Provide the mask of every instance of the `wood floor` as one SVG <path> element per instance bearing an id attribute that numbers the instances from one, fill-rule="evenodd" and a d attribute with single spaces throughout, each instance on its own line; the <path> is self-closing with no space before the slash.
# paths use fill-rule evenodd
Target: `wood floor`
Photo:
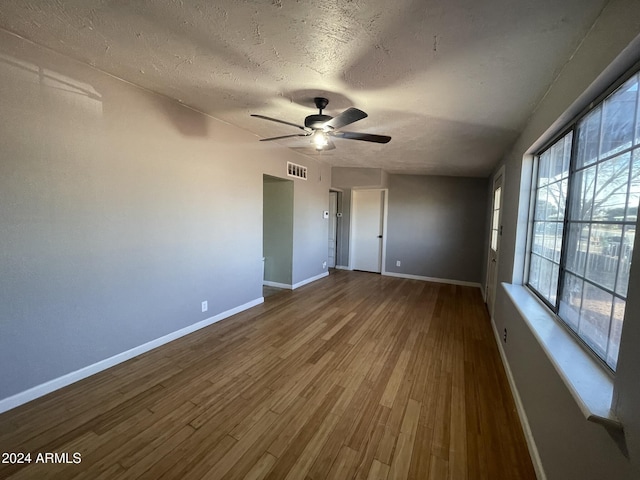
<path id="1" fill-rule="evenodd" d="M 0 465 L 0 478 L 25 479 L 289 479 L 293 480 L 348 479 L 510 479 L 525 480 L 535 476 L 481 295 L 476 288 L 431 283 L 356 272 L 335 271 L 328 277 L 299 289 L 270 296 L 263 304 L 0 416 L 0 452 L 31 452 L 31 465 Z M 35 463 L 37 452 L 68 453 L 81 453 L 81 463 Z"/>

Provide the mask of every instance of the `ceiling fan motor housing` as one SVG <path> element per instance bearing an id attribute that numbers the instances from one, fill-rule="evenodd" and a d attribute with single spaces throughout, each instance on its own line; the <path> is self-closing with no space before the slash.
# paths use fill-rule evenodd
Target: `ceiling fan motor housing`
<path id="1" fill-rule="evenodd" d="M 305 118 L 305 127 L 316 129 L 322 128 L 324 124 L 333 118 L 332 116 L 320 114 L 316 114 L 314 115 L 310 115 Z"/>

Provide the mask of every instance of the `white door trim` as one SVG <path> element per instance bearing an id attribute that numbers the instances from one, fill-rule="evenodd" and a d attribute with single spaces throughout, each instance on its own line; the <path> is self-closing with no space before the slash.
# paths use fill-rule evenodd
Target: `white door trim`
<path id="1" fill-rule="evenodd" d="M 328 268 L 335 268 L 337 263 L 338 251 L 338 221 L 337 217 L 338 209 L 338 198 L 339 192 L 330 190 L 329 193 L 329 228 L 328 255 L 331 251 L 331 247 L 333 250 L 333 257 L 329 256 L 328 257 Z M 331 238 L 331 233 L 333 229 L 333 238 Z M 333 258 L 333 263 L 331 260 Z"/>
<path id="2" fill-rule="evenodd" d="M 499 218 L 499 227 L 501 230 L 502 218 L 502 208 L 504 204 L 505 178 L 505 167 L 503 164 L 491 179 L 489 225 L 488 236 L 489 234 L 488 242 L 486 266 L 486 273 L 484 293 L 484 299 L 489 311 L 490 318 L 493 318 L 493 308 L 495 305 L 495 295 L 498 283 L 498 275 L 497 275 L 499 264 L 500 254 L 501 234 L 499 233 L 497 239 L 497 251 L 495 267 L 495 278 L 494 285 L 489 285 L 490 280 L 492 253 L 491 240 L 493 213 L 495 208 L 494 199 L 495 187 L 497 180 L 501 178 L 501 182 L 502 194 L 500 195 Z M 489 295 L 493 296 L 490 300 Z"/>
<path id="3" fill-rule="evenodd" d="M 381 268 L 381 273 L 382 275 L 386 274 L 386 255 L 387 237 L 388 231 L 387 227 L 388 215 L 388 187 L 383 189 L 379 189 L 384 193 L 383 208 L 383 230 Z"/>
<path id="4" fill-rule="evenodd" d="M 388 214 L 388 188 L 355 188 L 351 190 L 350 201 L 349 242 L 349 256 L 348 269 L 353 271 L 353 249 L 354 227 L 354 192 L 360 190 L 373 190 L 383 192 L 384 196 L 382 217 L 383 217 L 382 239 L 381 266 L 381 274 L 386 274 L 386 269 L 385 265 L 386 261 L 386 256 L 387 236 L 388 232 L 387 228 Z"/>

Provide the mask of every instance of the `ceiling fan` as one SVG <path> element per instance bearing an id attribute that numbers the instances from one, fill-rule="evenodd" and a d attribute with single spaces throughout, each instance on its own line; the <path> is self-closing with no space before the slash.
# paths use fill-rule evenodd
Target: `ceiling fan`
<path id="1" fill-rule="evenodd" d="M 329 116 L 322 113 L 330 101 L 323 97 L 314 97 L 315 106 L 319 109 L 319 114 L 310 115 L 305 118 L 304 126 L 299 125 L 286 121 L 261 115 L 253 114 L 251 116 L 295 127 L 305 132 L 296 134 L 280 136 L 262 139 L 259 141 L 269 141 L 295 137 L 311 137 L 311 141 L 317 151 L 335 149 L 335 146 L 330 137 L 358 140 L 379 143 L 387 143 L 391 140 L 390 136 L 354 132 L 340 131 L 341 128 L 351 124 L 368 116 L 365 112 L 353 107 L 349 108 L 338 115 L 334 117 Z"/>

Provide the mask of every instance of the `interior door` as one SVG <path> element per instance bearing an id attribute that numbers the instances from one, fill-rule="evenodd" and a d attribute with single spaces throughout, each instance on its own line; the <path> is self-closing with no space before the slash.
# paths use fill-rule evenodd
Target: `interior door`
<path id="1" fill-rule="evenodd" d="M 337 192 L 330 192 L 329 197 L 329 227 L 328 250 L 328 265 L 330 268 L 334 268 L 336 264 L 337 229 Z"/>
<path id="2" fill-rule="evenodd" d="M 490 243 L 488 257 L 487 277 L 486 288 L 486 296 L 485 300 L 487 305 L 490 316 L 493 317 L 495 299 L 495 295 L 497 287 L 497 272 L 501 232 L 501 215 L 502 193 L 503 175 L 500 173 L 495 177 L 493 185 L 491 231 Z"/>
<path id="3" fill-rule="evenodd" d="M 358 270 L 381 273 L 383 221 L 383 213 L 384 191 L 380 190 L 353 190 L 353 233 L 351 253 L 353 259 L 351 268 Z"/>

